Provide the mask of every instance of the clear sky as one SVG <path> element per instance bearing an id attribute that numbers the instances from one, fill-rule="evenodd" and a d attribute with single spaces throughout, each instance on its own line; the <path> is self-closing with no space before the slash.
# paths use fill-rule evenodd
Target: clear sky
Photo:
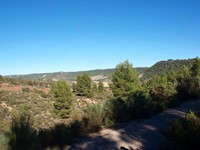
<path id="1" fill-rule="evenodd" d="M 118 64 L 127 59 L 132 62 L 134 67 L 148 67 L 161 60 L 174 59 L 184 59 L 193 58 L 200 55 L 200 0 L 12 0 L 0 0 L 0 74 L 4 75 L 19 74 L 39 73 L 63 71 L 75 71 L 110 68 L 114 68 Z"/>

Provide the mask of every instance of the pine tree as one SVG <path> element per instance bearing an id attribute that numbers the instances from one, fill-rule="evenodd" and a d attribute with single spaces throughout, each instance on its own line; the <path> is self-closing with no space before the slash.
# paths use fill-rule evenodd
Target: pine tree
<path id="1" fill-rule="evenodd" d="M 76 82 L 75 84 L 74 82 L 72 85 L 73 92 L 76 92 L 77 86 Z"/>
<path id="2" fill-rule="evenodd" d="M 90 76 L 86 73 L 85 72 L 82 76 L 80 75 L 77 76 L 77 81 L 76 79 L 77 83 L 77 92 L 80 94 L 78 95 L 82 95 L 86 96 L 91 93 L 92 80 L 91 80 Z"/>
<path id="3" fill-rule="evenodd" d="M 116 66 L 116 70 L 114 74 L 111 77 L 112 84 L 111 82 L 110 86 L 113 92 L 115 97 L 126 97 L 130 95 L 133 91 L 137 90 L 140 85 L 139 82 L 138 74 L 137 74 L 135 69 L 133 69 L 132 64 L 129 63 L 127 59 L 125 62 L 121 63 L 120 64 Z"/>
<path id="4" fill-rule="evenodd" d="M 92 90 L 93 92 L 97 92 L 98 88 L 97 89 L 97 85 L 98 84 L 94 83 L 92 85 Z"/>
<path id="5" fill-rule="evenodd" d="M 70 86 L 65 82 L 67 81 L 58 81 L 58 83 L 56 84 L 52 90 L 54 94 L 54 101 L 55 101 L 54 105 L 55 109 L 54 110 L 56 114 L 62 118 L 68 118 L 70 116 L 71 108 L 72 100 L 73 102 L 72 94 Z"/>
<path id="6" fill-rule="evenodd" d="M 102 93 L 104 92 L 104 85 L 102 81 L 100 81 L 98 85 L 98 91 Z"/>

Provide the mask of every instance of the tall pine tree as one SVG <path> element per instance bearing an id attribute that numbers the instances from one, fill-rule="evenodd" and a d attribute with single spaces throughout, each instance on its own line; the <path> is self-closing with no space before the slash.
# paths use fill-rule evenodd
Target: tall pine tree
<path id="1" fill-rule="evenodd" d="M 55 109 L 54 110 L 56 114 L 62 118 L 66 118 L 70 117 L 71 108 L 72 100 L 73 102 L 72 92 L 70 86 L 65 82 L 67 81 L 58 81 L 58 83 L 54 86 L 53 86 L 52 90 L 54 94 L 54 99 L 55 103 L 54 104 Z"/>
<path id="2" fill-rule="evenodd" d="M 131 93 L 132 92 L 138 89 L 139 85 L 140 87 L 138 75 L 135 69 L 133 69 L 132 64 L 131 65 L 127 59 L 125 62 L 123 62 L 116 66 L 116 70 L 114 74 L 111 77 L 112 84 L 111 82 L 110 86 L 113 92 L 115 97 L 126 97 L 130 95 Z"/>

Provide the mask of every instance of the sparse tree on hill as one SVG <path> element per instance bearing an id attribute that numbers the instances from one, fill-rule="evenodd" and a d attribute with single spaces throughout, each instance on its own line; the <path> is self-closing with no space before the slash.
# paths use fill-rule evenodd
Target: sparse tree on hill
<path id="1" fill-rule="evenodd" d="M 104 90 L 104 85 L 102 81 L 100 81 L 98 85 L 98 91 L 102 93 L 103 93 L 105 89 Z"/>
<path id="2" fill-rule="evenodd" d="M 121 63 L 120 64 L 116 66 L 116 70 L 114 74 L 111 76 L 112 84 L 111 82 L 110 86 L 113 92 L 115 97 L 126 97 L 130 95 L 133 91 L 137 90 L 140 85 L 139 82 L 138 74 L 137 74 L 135 69 L 133 69 L 132 64 L 129 63 L 127 59 L 125 62 Z"/>
<path id="3" fill-rule="evenodd" d="M 55 101 L 54 105 L 55 109 L 54 110 L 56 114 L 62 118 L 68 118 L 70 115 L 71 109 L 71 105 L 73 100 L 72 93 L 70 87 L 66 82 L 67 81 L 58 81 L 58 83 L 54 86 L 53 87 L 51 90 L 53 91 L 54 95 L 54 101 Z"/>

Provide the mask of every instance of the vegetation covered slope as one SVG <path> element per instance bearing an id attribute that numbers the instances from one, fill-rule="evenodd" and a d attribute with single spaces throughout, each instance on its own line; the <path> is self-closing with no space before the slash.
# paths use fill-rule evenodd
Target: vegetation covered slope
<path id="1" fill-rule="evenodd" d="M 149 79 L 154 75 L 162 75 L 160 74 L 164 73 L 168 75 L 172 69 L 173 70 L 176 71 L 185 65 L 186 66 L 190 67 L 193 64 L 194 60 L 195 59 L 179 60 L 174 60 L 170 59 L 167 61 L 162 61 L 158 62 L 151 67 L 145 70 L 143 76 L 141 77 L 141 81 L 144 81 Z"/>
<path id="2" fill-rule="evenodd" d="M 90 75 L 91 77 L 100 75 L 99 79 L 107 79 L 107 77 L 115 72 L 115 69 L 99 69 L 97 70 L 84 71 L 74 72 L 63 72 L 47 73 L 36 74 L 20 75 L 12 75 L 9 77 L 15 78 L 19 78 L 32 80 L 45 79 L 63 80 L 70 81 L 75 81 L 77 75 L 81 75 L 85 73 L 85 72 L 88 73 L 89 77 Z M 139 73 L 140 73 L 147 69 L 147 67 L 139 67 L 135 70 Z M 98 79 L 99 78 L 95 79 L 98 80 Z M 95 80 L 94 78 L 93 80 Z"/>

